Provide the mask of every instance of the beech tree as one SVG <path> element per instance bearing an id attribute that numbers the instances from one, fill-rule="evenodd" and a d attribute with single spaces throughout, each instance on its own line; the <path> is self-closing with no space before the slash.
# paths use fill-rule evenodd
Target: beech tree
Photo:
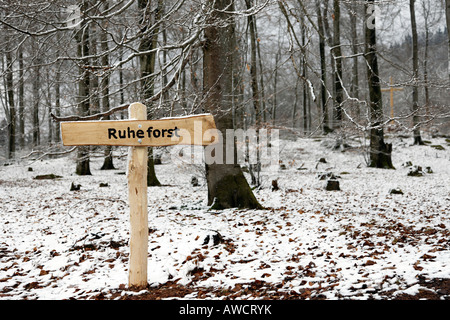
<path id="1" fill-rule="evenodd" d="M 139 56 L 142 97 L 145 100 L 150 98 L 154 95 L 154 90 L 156 55 L 156 51 L 159 31 L 160 17 L 162 10 L 163 1 L 158 0 L 156 8 L 152 8 L 152 1 L 148 0 L 138 0 L 138 7 L 140 11 L 141 20 L 140 23 L 140 31 L 143 35 L 140 41 L 139 47 L 139 51 L 144 52 L 148 52 Z M 155 172 L 152 148 L 149 148 L 148 153 L 147 184 L 149 186 L 161 186 Z M 152 106 L 148 104 L 148 114 L 152 115 Z"/>
<path id="2" fill-rule="evenodd" d="M 90 30 L 89 25 L 82 15 L 82 21 L 79 28 L 76 32 L 75 36 L 77 43 L 77 55 L 80 59 L 78 70 L 79 70 L 78 91 L 78 111 L 81 116 L 87 116 L 90 112 L 90 76 L 88 67 L 89 65 L 89 50 L 90 52 L 89 34 Z M 89 153 L 89 146 L 82 146 L 77 148 L 77 153 L 76 174 L 81 175 L 91 175 Z M 89 9 L 89 4 L 87 0 L 82 0 L 81 2 L 80 9 L 81 15 L 86 14 Z"/>
<path id="3" fill-rule="evenodd" d="M 226 129 L 233 129 L 232 108 L 233 104 L 232 97 L 233 58 L 236 45 L 234 15 L 234 0 L 209 0 L 207 3 L 209 11 L 208 23 L 204 33 L 205 39 L 203 49 L 203 74 L 205 101 L 204 105 L 206 110 L 213 114 L 217 128 L 221 133 L 220 137 L 223 149 L 223 156 L 226 156 L 226 148 L 228 144 L 235 145 L 235 141 L 227 142 Z M 235 161 L 235 163 L 220 163 L 206 164 L 206 176 L 208 188 L 208 204 L 213 209 L 221 209 L 234 207 L 247 208 L 262 208 L 252 192 L 239 164 Z"/>
<path id="4" fill-rule="evenodd" d="M 380 84 L 381 84 L 379 72 L 377 53 L 376 22 L 374 17 L 373 24 L 365 23 L 365 58 L 367 62 L 367 72 L 369 92 L 369 105 L 371 126 L 370 133 L 370 154 L 369 167 L 392 169 L 394 168 L 391 160 L 392 144 L 386 144 L 384 141 L 384 131 L 382 123 L 383 115 L 382 96 Z M 368 12 L 369 6 L 373 6 L 375 2 L 374 0 L 367 0 L 366 5 L 366 12 Z"/>
<path id="5" fill-rule="evenodd" d="M 342 112 L 343 96 L 343 88 L 342 55 L 341 42 L 340 21 L 341 13 L 340 4 L 340 0 L 333 0 L 334 17 L 333 18 L 333 37 L 332 58 L 335 65 L 334 68 L 334 92 L 335 96 L 334 101 L 334 118 L 335 126 L 339 128 L 341 125 L 343 118 Z"/>
<path id="6" fill-rule="evenodd" d="M 103 68 L 103 75 L 100 86 L 101 88 L 101 103 L 103 112 L 107 112 L 110 108 L 110 92 L 109 94 L 110 86 L 110 79 L 111 73 L 107 70 L 109 67 L 109 54 L 107 53 L 109 49 L 108 44 L 108 32 L 107 34 L 108 22 L 104 21 L 102 26 L 102 30 L 100 32 L 100 43 L 101 51 L 103 54 L 101 57 L 101 65 Z M 106 146 L 104 152 L 104 161 L 101 170 L 110 170 L 115 169 L 113 162 L 112 146 Z M 109 5 L 107 0 L 103 0 L 103 10 L 107 11 L 109 9 Z M 106 115 L 105 120 L 107 120 L 111 117 L 107 116 Z"/>
<path id="7" fill-rule="evenodd" d="M 448 41 L 448 74 L 450 79 L 450 0 L 446 0 L 445 4 L 446 20 L 447 31 Z"/>
<path id="8" fill-rule="evenodd" d="M 8 121 L 8 146 L 7 157 L 10 159 L 14 158 L 14 155 L 16 150 L 15 146 L 16 128 L 16 115 L 14 87 L 13 70 L 13 63 L 12 46 L 11 37 L 7 35 L 6 38 L 6 45 L 4 54 L 5 56 L 5 78 L 6 104 L 8 107 L 6 108 Z"/>
<path id="9" fill-rule="evenodd" d="M 419 95 L 417 82 L 419 81 L 419 63 L 418 40 L 417 25 L 416 21 L 415 4 L 415 0 L 410 0 L 409 5 L 411 21 L 412 43 L 412 55 L 413 83 L 414 81 L 413 90 L 413 106 L 412 108 L 414 113 L 413 118 L 413 124 L 414 128 L 413 132 L 414 138 L 414 144 L 419 145 L 423 145 L 423 144 L 420 132 L 419 117 L 417 114 L 419 111 Z"/>
<path id="10" fill-rule="evenodd" d="M 326 64 L 325 45 L 325 34 L 323 18 L 321 5 L 319 0 L 316 0 L 317 23 L 317 27 L 319 39 L 320 68 L 321 77 L 320 86 L 320 100 L 322 112 L 322 131 L 326 134 L 332 131 L 329 125 L 329 121 L 328 108 L 327 106 L 328 98 L 326 86 L 327 78 Z"/>

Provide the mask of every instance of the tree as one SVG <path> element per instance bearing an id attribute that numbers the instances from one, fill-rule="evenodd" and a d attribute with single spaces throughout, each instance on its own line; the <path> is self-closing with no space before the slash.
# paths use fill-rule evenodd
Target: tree
<path id="1" fill-rule="evenodd" d="M 13 69 L 13 61 L 11 41 L 11 37 L 6 37 L 6 41 L 7 45 L 5 49 L 6 67 L 6 81 L 5 81 L 8 110 L 8 148 L 7 155 L 9 159 L 13 159 L 16 151 L 15 143 L 16 131 L 16 111 L 14 97 L 14 92 Z"/>
<path id="2" fill-rule="evenodd" d="M 154 92 L 154 85 L 156 54 L 155 50 L 157 45 L 160 15 L 162 10 L 162 1 L 158 0 L 158 5 L 152 14 L 152 5 L 151 0 L 138 0 L 138 7 L 141 15 L 140 30 L 142 35 L 139 46 L 139 51 L 144 52 L 148 52 L 139 56 L 142 97 L 144 100 L 153 96 Z M 155 172 L 153 156 L 153 149 L 149 147 L 148 154 L 147 185 L 150 186 L 161 186 Z M 152 114 L 152 110 L 147 106 L 149 108 L 148 113 Z"/>
<path id="3" fill-rule="evenodd" d="M 259 143 L 258 139 L 260 126 L 262 125 L 262 116 L 260 100 L 260 94 L 258 86 L 257 67 L 256 59 L 257 55 L 257 50 L 256 21 L 255 16 L 252 14 L 248 16 L 248 26 L 250 33 L 250 77 L 252 97 L 252 101 L 253 107 L 255 114 L 255 122 L 257 138 L 257 146 Z M 260 173 L 259 148 L 257 148 L 257 165 L 250 164 L 249 169 L 251 176 L 252 184 L 258 186 L 259 186 L 260 182 Z M 251 0 L 245 0 L 246 4 L 247 10 L 250 10 L 252 6 Z M 277 77 L 275 72 L 275 81 L 274 96 L 276 98 L 276 79 Z M 273 120 L 275 123 L 275 112 L 276 104 L 273 107 Z M 255 177 L 254 171 L 256 171 L 256 175 Z M 276 99 L 274 98 L 274 102 Z"/>
<path id="4" fill-rule="evenodd" d="M 419 68 L 418 45 L 418 41 L 417 26 L 415 12 L 415 0 L 410 0 L 409 3 L 411 21 L 412 39 L 413 70 L 413 111 L 414 113 L 413 118 L 413 122 L 414 130 L 413 128 L 414 142 L 415 145 L 423 145 L 419 125 L 419 117 L 417 114 L 419 110 L 419 95 L 417 82 L 419 81 Z"/>
<path id="5" fill-rule="evenodd" d="M 221 133 L 219 143 L 222 143 L 223 155 L 226 155 L 227 139 L 226 130 L 233 129 L 232 109 L 233 105 L 232 97 L 233 85 L 233 57 L 236 43 L 234 18 L 232 13 L 234 9 L 234 0 L 209 0 L 207 3 L 210 13 L 207 26 L 204 32 L 205 39 L 204 43 L 203 74 L 205 99 L 205 108 L 213 114 L 217 128 Z M 245 208 L 261 208 L 244 176 L 240 166 L 234 157 L 235 163 L 218 163 L 206 164 L 206 175 L 208 190 L 208 205 L 212 205 L 211 209 L 220 209 L 236 207 Z M 234 136 L 232 141 L 227 142 L 235 147 Z M 237 148 L 233 148 L 235 153 Z"/>
<path id="6" fill-rule="evenodd" d="M 40 130 L 39 119 L 40 98 L 41 76 L 41 70 L 40 66 L 41 62 L 41 58 L 39 54 L 39 45 L 37 39 L 32 38 L 32 43 L 31 47 L 35 55 L 33 71 L 34 76 L 32 82 L 32 87 L 33 107 L 32 112 L 33 116 L 32 127 L 32 144 L 34 148 L 40 145 Z"/>
<path id="7" fill-rule="evenodd" d="M 333 42 L 332 57 L 334 61 L 335 65 L 334 70 L 334 91 L 335 95 L 334 104 L 334 119 L 336 127 L 340 127 L 342 120 L 343 87 L 342 84 L 343 79 L 342 68 L 342 54 L 340 36 L 340 0 L 334 0 L 333 3 L 334 12 L 333 23 Z"/>
<path id="8" fill-rule="evenodd" d="M 322 15 L 322 11 L 320 1 L 316 0 L 317 24 L 318 28 L 319 40 L 320 67 L 321 78 L 320 89 L 321 94 L 320 99 L 322 110 L 322 123 L 323 121 L 322 130 L 325 135 L 326 134 L 332 131 L 329 126 L 328 119 L 327 97 L 326 82 L 326 67 L 325 44 L 325 33 L 323 20 Z"/>
<path id="9" fill-rule="evenodd" d="M 105 112 L 110 109 L 110 96 L 109 92 L 110 80 L 110 72 L 107 70 L 109 67 L 108 41 L 107 28 L 109 22 L 105 21 L 102 26 L 102 30 L 100 32 L 100 45 L 102 54 L 101 57 L 101 65 L 103 69 L 103 77 L 101 83 L 101 99 L 102 111 Z M 112 150 L 112 146 L 106 146 L 104 152 L 104 161 L 101 170 L 110 170 L 114 169 Z M 108 0 L 103 0 L 103 8 L 106 12 L 109 8 L 108 4 Z M 108 115 L 105 119 L 106 120 L 110 119 Z"/>
<path id="10" fill-rule="evenodd" d="M 450 0 L 446 0 L 445 4 L 446 6 L 446 10 L 445 8 L 446 14 L 446 24 L 447 28 L 448 44 L 448 69 L 449 79 L 450 77 Z"/>
<path id="11" fill-rule="evenodd" d="M 78 111 L 80 115 L 85 116 L 90 114 L 90 75 L 87 67 L 89 64 L 89 24 L 83 18 L 80 27 L 76 32 L 75 36 L 77 43 L 77 54 L 81 61 L 79 65 L 78 96 Z M 90 169 L 89 146 L 82 146 L 77 148 L 76 174 L 81 175 L 91 175 Z M 88 11 L 88 1 L 82 0 L 81 5 L 81 13 L 85 15 Z"/>
<path id="12" fill-rule="evenodd" d="M 349 14 L 350 21 L 351 44 L 353 59 L 352 57 L 353 62 L 352 69 L 352 78 L 350 90 L 351 95 L 354 99 L 359 100 L 359 79 L 358 56 L 358 41 L 357 18 L 357 11 L 358 5 L 353 2 L 347 6 Z M 358 120 L 360 115 L 360 110 L 359 105 L 352 102 L 352 106 L 355 106 L 354 114 Z"/>
<path id="13" fill-rule="evenodd" d="M 19 128 L 19 145 L 22 150 L 25 146 L 25 112 L 24 89 L 24 67 L 23 48 L 21 45 L 18 49 L 18 58 L 19 68 L 18 75 L 19 79 L 18 98 L 18 106 Z"/>
<path id="14" fill-rule="evenodd" d="M 374 19 L 373 24 L 365 23 L 365 55 L 367 63 L 367 72 L 369 91 L 369 105 L 371 126 L 370 133 L 370 154 L 369 167 L 393 169 L 392 160 L 391 161 L 392 144 L 386 144 L 384 141 L 384 132 L 382 122 L 383 115 L 382 98 L 378 65 L 377 54 L 376 27 Z M 366 12 L 370 11 L 371 5 L 373 9 L 374 0 L 366 0 Z"/>
<path id="15" fill-rule="evenodd" d="M 307 85 L 306 81 L 303 81 L 302 91 L 303 93 L 302 101 L 303 105 L 303 126 L 305 135 L 311 127 L 311 118 L 310 101 L 308 93 Z M 305 48 L 306 46 L 306 22 L 303 14 L 300 18 L 301 26 L 301 35 L 302 47 Z M 303 53 L 301 59 L 301 65 L 302 73 L 301 75 L 303 79 L 307 79 L 307 64 L 306 60 L 307 60 L 305 51 Z M 295 111 L 293 112 L 294 116 L 295 116 Z M 297 90 L 296 92 L 296 98 L 297 96 Z M 295 121 L 292 123 L 295 124 Z M 297 83 L 296 86 L 297 88 Z"/>

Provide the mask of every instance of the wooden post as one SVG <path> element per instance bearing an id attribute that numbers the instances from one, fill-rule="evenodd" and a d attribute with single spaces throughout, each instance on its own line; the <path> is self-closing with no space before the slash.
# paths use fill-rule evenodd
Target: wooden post
<path id="1" fill-rule="evenodd" d="M 390 92 L 390 115 L 391 119 L 395 118 L 394 117 L 394 91 L 401 91 L 404 89 L 402 88 L 394 88 L 393 85 L 394 85 L 392 76 L 391 78 L 390 76 L 390 86 L 389 88 L 385 88 L 380 91 L 385 92 Z M 391 122 L 391 124 L 393 124 L 393 119 Z"/>
<path id="2" fill-rule="evenodd" d="M 215 142 L 214 135 L 210 130 L 216 129 L 214 118 L 211 114 L 196 115 L 184 117 L 154 120 L 147 120 L 147 114 L 145 105 L 138 103 L 134 103 L 129 106 L 129 120 L 113 121 L 78 121 L 61 123 L 61 135 L 64 146 L 106 145 L 129 146 L 128 177 L 128 185 L 130 216 L 130 246 L 128 286 L 134 289 L 142 289 L 147 287 L 148 243 L 147 174 L 148 146 L 197 145 L 207 146 Z"/>
<path id="3" fill-rule="evenodd" d="M 128 283 L 130 288 L 141 289 L 147 287 L 148 233 L 147 191 L 147 185 L 146 181 L 147 173 L 147 147 L 133 146 L 129 149 L 128 176 L 129 205 L 130 209 L 130 244 L 129 267 L 129 274 Z M 147 120 L 147 114 L 145 105 L 138 103 L 133 103 L 129 108 L 129 118 L 136 120 Z"/>

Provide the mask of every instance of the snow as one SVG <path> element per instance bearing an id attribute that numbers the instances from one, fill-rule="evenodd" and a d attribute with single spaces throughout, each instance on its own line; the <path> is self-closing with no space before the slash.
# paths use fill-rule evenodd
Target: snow
<path id="1" fill-rule="evenodd" d="M 253 191 L 265 210 L 238 210 L 208 211 L 206 186 L 201 166 L 175 161 L 170 148 L 163 148 L 163 164 L 156 166 L 157 177 L 164 186 L 148 188 L 149 236 L 148 281 L 153 287 L 176 279 L 178 284 L 220 288 L 230 288 L 257 280 L 280 284 L 280 290 L 298 292 L 307 289 L 329 288 L 320 292 L 329 299 L 381 299 L 384 292 L 415 294 L 420 289 L 419 278 L 450 278 L 449 226 L 450 192 L 450 145 L 442 138 L 433 138 L 431 143 L 443 145 L 446 150 L 437 150 L 429 146 L 410 146 L 412 139 L 392 138 L 394 170 L 372 169 L 365 165 L 363 151 L 359 148 L 334 151 L 326 146 L 331 138 L 299 138 L 280 141 L 280 158 L 286 166 L 286 171 L 270 164 L 262 168 L 262 187 Z M 1 166 L 0 174 L 0 299 L 89 299 L 102 292 L 107 297 L 109 290 L 127 286 L 128 278 L 129 231 L 126 172 L 126 156 L 114 160 L 118 170 L 100 171 L 102 158 L 93 158 L 91 164 L 92 176 L 75 176 L 74 154 L 63 158 Z M 329 171 L 338 176 L 341 191 L 326 191 L 318 175 Z M 424 167 L 430 166 L 434 172 L 420 177 L 407 176 L 409 168 L 401 165 L 407 161 Z M 206 237 L 217 232 L 225 239 L 221 244 L 204 243 Z M 54 180 L 34 180 L 35 176 L 48 173 L 63 176 Z M 190 186 L 191 175 L 199 177 L 200 187 Z M 281 190 L 271 191 L 271 181 L 277 179 Z M 69 191 L 72 181 L 81 185 L 81 191 Z M 193 270 L 202 270 L 205 276 L 195 280 Z M 388 194 L 392 188 L 400 188 L 404 194 Z M 317 163 L 323 156 L 328 163 Z M 108 183 L 109 187 L 99 187 L 99 183 Z M 351 140 L 350 145 L 357 146 L 357 140 Z M 128 149 L 122 148 L 120 152 L 124 155 Z M 122 294 L 132 294 L 125 288 Z"/>

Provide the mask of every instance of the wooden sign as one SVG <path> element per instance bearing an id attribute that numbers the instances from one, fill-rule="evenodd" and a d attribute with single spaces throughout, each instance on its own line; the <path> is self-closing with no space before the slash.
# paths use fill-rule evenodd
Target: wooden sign
<path id="1" fill-rule="evenodd" d="M 213 116 L 208 114 L 177 118 L 172 118 L 148 121 L 145 104 L 134 103 L 129 106 L 129 120 L 107 121 L 61 122 L 61 132 L 63 144 L 67 146 L 97 145 L 130 146 L 128 165 L 128 193 L 130 212 L 130 242 L 129 273 L 128 277 L 129 287 L 140 289 L 147 287 L 148 235 L 148 218 L 147 205 L 148 201 L 147 184 L 147 163 L 148 157 L 147 146 L 192 145 L 207 145 L 213 143 L 216 128 Z"/>
<path id="2" fill-rule="evenodd" d="M 390 115 L 391 119 L 395 118 L 394 117 L 394 92 L 397 91 L 401 91 L 404 89 L 402 88 L 398 88 L 394 87 L 393 79 L 394 78 L 390 77 L 390 87 L 381 89 L 382 92 L 390 92 Z M 391 124 L 395 123 L 394 122 L 394 120 L 391 120 Z"/>
<path id="3" fill-rule="evenodd" d="M 214 138 L 211 134 L 212 130 L 216 129 L 213 116 L 208 114 L 194 116 L 153 120 L 129 120 L 107 121 L 85 121 L 65 122 L 61 123 L 61 132 L 63 144 L 67 146 L 99 145 L 122 146 L 160 146 L 183 145 L 207 145 L 212 143 Z"/>

